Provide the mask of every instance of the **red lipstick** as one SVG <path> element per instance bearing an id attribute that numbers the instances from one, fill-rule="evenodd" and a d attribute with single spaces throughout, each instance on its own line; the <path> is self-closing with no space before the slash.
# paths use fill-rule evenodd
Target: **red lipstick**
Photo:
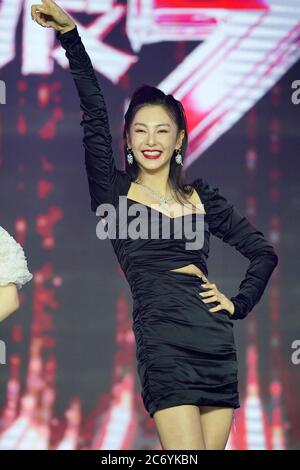
<path id="1" fill-rule="evenodd" d="M 142 151 L 143 154 L 145 158 L 150 159 L 152 160 L 157 159 L 161 156 L 162 151 Z"/>

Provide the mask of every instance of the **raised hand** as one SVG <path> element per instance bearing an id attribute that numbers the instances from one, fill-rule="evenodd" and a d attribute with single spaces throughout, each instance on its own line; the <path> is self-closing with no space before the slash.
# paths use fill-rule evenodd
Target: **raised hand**
<path id="1" fill-rule="evenodd" d="M 31 13 L 32 19 L 42 26 L 45 27 L 51 27 L 58 31 L 62 34 L 73 29 L 76 25 L 70 16 L 62 9 L 52 0 L 42 0 L 42 4 L 33 4 L 31 7 Z"/>

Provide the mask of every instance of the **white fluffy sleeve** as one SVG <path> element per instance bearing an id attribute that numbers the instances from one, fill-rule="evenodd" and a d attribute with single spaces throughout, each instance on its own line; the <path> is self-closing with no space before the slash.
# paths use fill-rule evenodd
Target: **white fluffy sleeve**
<path id="1" fill-rule="evenodd" d="M 31 280 L 33 276 L 28 270 L 26 258 L 22 246 L 4 229 L 0 225 L 0 286 L 4 286 L 10 283 L 15 283 L 20 290 L 23 285 Z"/>

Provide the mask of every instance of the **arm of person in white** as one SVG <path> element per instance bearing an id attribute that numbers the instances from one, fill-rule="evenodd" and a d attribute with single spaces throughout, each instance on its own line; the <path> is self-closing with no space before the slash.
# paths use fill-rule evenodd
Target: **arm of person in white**
<path id="1" fill-rule="evenodd" d="M 19 300 L 18 291 L 23 285 L 31 280 L 33 276 L 28 270 L 26 258 L 22 246 L 5 230 L 0 225 L 0 321 L 2 321 L 19 308 Z"/>
<path id="2" fill-rule="evenodd" d="M 17 287 L 13 282 L 5 286 L 0 286 L 0 322 L 7 318 L 7 317 L 18 309 L 20 305 Z"/>

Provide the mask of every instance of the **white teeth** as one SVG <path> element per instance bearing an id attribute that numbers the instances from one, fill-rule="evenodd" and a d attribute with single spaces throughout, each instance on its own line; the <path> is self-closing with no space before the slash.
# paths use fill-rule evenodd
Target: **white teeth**
<path id="1" fill-rule="evenodd" d="M 149 151 L 150 152 L 144 151 L 143 154 L 151 156 L 156 156 L 160 154 L 162 152 L 155 151 L 151 151 L 153 152 Z"/>

